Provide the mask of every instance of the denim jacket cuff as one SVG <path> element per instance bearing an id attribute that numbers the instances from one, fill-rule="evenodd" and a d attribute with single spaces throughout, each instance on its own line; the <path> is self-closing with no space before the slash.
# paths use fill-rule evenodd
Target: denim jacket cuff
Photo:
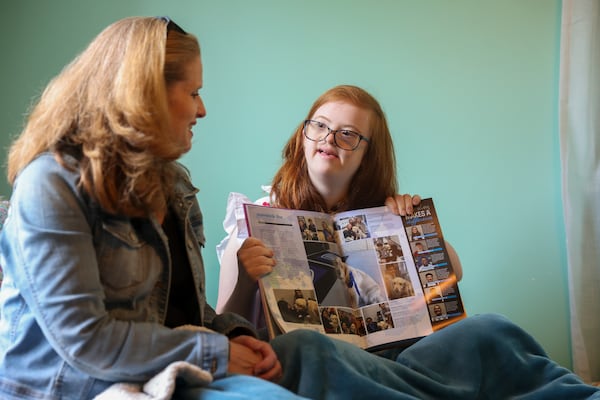
<path id="1" fill-rule="evenodd" d="M 241 316 L 234 313 L 226 312 L 218 315 L 213 319 L 212 323 L 208 325 L 210 328 L 231 338 L 244 334 L 245 335 L 256 337 L 258 336 L 256 329 L 251 323 Z"/>
<path id="2" fill-rule="evenodd" d="M 221 334 L 211 333 L 199 333 L 199 339 L 200 343 L 198 347 L 201 351 L 199 363 L 199 366 L 205 370 L 210 372 L 215 379 L 221 378 L 227 375 L 229 355 L 229 339 L 225 336 Z"/>

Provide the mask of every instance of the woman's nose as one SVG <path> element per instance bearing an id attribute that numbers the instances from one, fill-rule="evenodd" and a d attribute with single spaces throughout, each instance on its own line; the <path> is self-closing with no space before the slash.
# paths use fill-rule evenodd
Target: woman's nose
<path id="1" fill-rule="evenodd" d="M 206 116 L 206 109 L 203 100 L 199 97 L 198 96 L 199 102 L 196 115 L 197 115 L 197 118 L 202 118 Z"/>

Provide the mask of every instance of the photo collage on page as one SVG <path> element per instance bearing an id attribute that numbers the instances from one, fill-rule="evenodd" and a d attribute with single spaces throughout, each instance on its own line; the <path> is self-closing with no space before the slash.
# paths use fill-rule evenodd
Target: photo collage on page
<path id="1" fill-rule="evenodd" d="M 406 230 L 415 264 L 417 268 L 431 318 L 432 323 L 443 321 L 463 314 L 463 309 L 457 289 L 456 278 L 450 266 L 441 231 L 435 210 L 424 204 L 411 216 L 405 218 Z"/>

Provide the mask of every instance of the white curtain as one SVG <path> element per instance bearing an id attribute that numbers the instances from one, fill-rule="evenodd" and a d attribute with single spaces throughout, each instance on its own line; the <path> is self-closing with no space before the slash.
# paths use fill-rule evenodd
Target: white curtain
<path id="1" fill-rule="evenodd" d="M 559 102 L 559 120 L 564 212 L 567 248 L 573 366 L 574 371 L 587 382 L 600 381 L 600 29 L 600 0 L 563 0 L 562 18 Z"/>

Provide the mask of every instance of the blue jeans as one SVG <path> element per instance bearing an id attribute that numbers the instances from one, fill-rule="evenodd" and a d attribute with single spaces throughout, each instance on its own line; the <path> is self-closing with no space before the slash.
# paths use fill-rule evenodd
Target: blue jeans
<path id="1" fill-rule="evenodd" d="M 233 375 L 222 379 L 218 379 L 206 387 L 190 388 L 184 388 L 178 387 L 173 396 L 173 400 L 254 400 L 258 399 L 269 400 L 273 399 L 280 400 L 306 400 L 306 398 L 297 395 L 276 384 L 254 377 L 243 375 Z"/>
<path id="2" fill-rule="evenodd" d="M 280 384 L 297 394 L 310 398 L 344 399 L 355 398 L 396 399 L 561 399 L 600 399 L 600 389 L 583 383 L 576 375 L 549 359 L 539 344 L 526 332 L 502 316 L 491 314 L 470 317 L 424 338 L 399 354 L 394 361 L 369 353 L 354 346 L 308 330 L 299 330 L 276 338 L 271 342 L 283 365 L 284 376 Z"/>

